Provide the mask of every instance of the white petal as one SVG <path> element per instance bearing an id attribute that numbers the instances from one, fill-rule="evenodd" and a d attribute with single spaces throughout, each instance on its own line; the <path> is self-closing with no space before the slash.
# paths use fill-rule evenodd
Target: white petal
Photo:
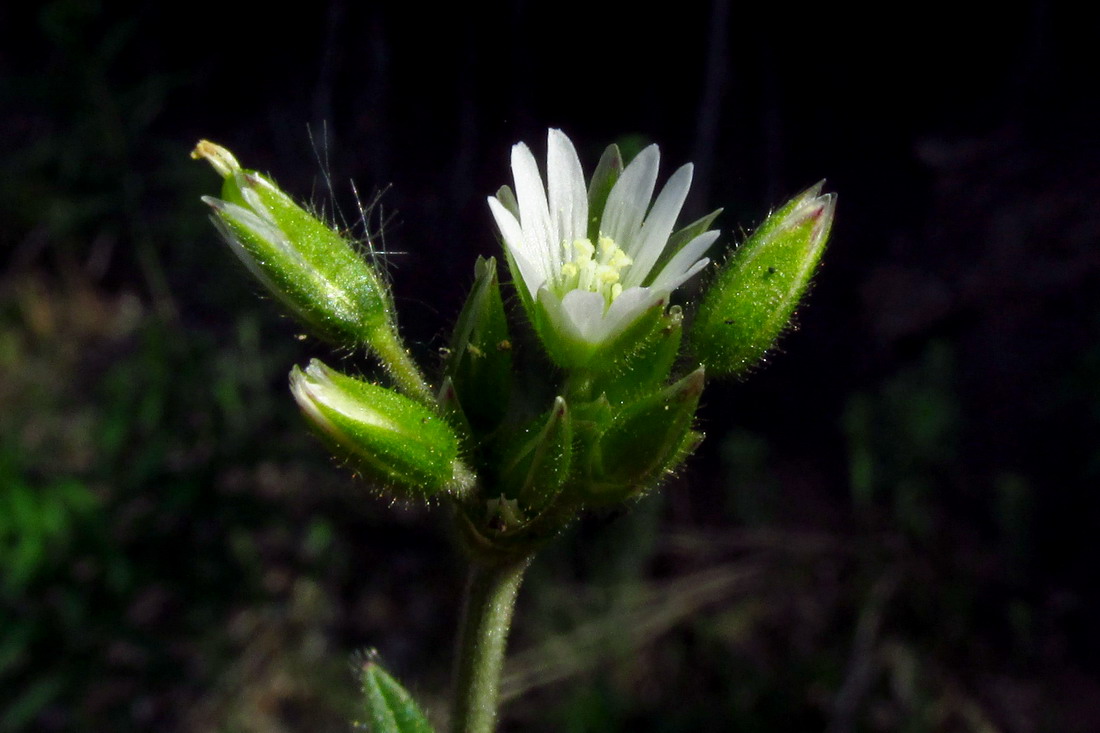
<path id="1" fill-rule="evenodd" d="M 635 252 L 626 252 L 634 259 L 634 263 L 627 271 L 624 286 L 642 284 L 664 250 L 683 205 L 692 181 L 693 165 L 689 163 L 682 166 L 672 175 L 657 198 L 639 233 Z"/>
<path id="2" fill-rule="evenodd" d="M 550 323 L 550 327 L 567 342 L 595 343 L 589 333 L 598 331 L 598 325 L 603 309 L 603 299 L 597 294 L 584 291 L 571 291 L 567 296 L 571 306 L 567 308 L 562 298 L 550 292 L 545 286 L 537 292 L 538 302 Z M 597 302 L 591 298 L 586 296 L 596 296 Z"/>
<path id="3" fill-rule="evenodd" d="M 600 228 L 601 233 L 612 238 L 629 255 L 633 257 L 632 246 L 650 203 L 656 181 L 659 163 L 659 151 L 657 145 L 650 145 L 635 157 L 626 168 L 611 190 L 602 216 Z"/>
<path id="4" fill-rule="evenodd" d="M 598 293 L 582 290 L 572 290 L 561 299 L 562 310 L 576 335 L 584 341 L 590 343 L 597 343 L 601 340 L 600 336 L 606 303 L 604 296 Z"/>
<path id="5" fill-rule="evenodd" d="M 570 245 L 573 241 L 586 237 L 588 210 L 588 201 L 583 171 L 575 149 L 569 138 L 559 130 L 551 129 L 548 134 L 547 174 L 551 231 L 558 249 L 558 258 L 562 263 L 572 258 L 561 247 Z"/>
<path id="6" fill-rule="evenodd" d="M 674 289 L 678 287 L 704 269 L 710 262 L 710 258 L 702 258 L 696 262 L 680 276 L 675 278 L 670 281 L 670 287 Z"/>
<path id="7" fill-rule="evenodd" d="M 600 327 L 599 340 L 603 341 L 611 338 L 629 326 L 648 309 L 667 296 L 668 292 L 652 288 L 632 287 L 623 291 L 613 302 L 601 320 Z"/>
<path id="8" fill-rule="evenodd" d="M 253 211 L 255 215 L 274 226 L 275 224 L 274 219 L 260 196 L 251 185 L 241 185 L 239 183 L 237 187 L 248 208 Z M 263 180 L 257 178 L 258 182 Z M 242 179 L 238 178 L 238 182 Z"/>
<path id="9" fill-rule="evenodd" d="M 531 260 L 524 251 L 509 247 L 509 253 L 513 262 L 519 271 L 518 275 L 523 282 L 532 298 L 534 297 L 540 287 L 546 283 L 547 279 L 541 273 L 542 266 L 535 260 Z M 514 278 L 517 273 L 513 273 Z"/>
<path id="10" fill-rule="evenodd" d="M 493 197 L 489 197 L 488 202 L 505 244 L 519 272 L 512 275 L 521 279 L 533 298 L 541 285 L 548 279 L 543 258 L 535 256 L 525 244 L 524 235 L 519 223 L 500 201 Z"/>
<path id="11" fill-rule="evenodd" d="M 524 234 L 523 246 L 531 260 L 537 259 L 544 262 L 546 272 L 555 272 L 557 243 L 551 241 L 551 226 L 547 206 L 546 192 L 535 160 L 529 148 L 524 143 L 518 143 L 512 147 L 512 166 L 517 198 L 520 210 L 520 221 Z"/>
<path id="12" fill-rule="evenodd" d="M 673 290 L 685 281 L 699 269 L 692 270 L 696 263 L 713 244 L 720 234 L 716 229 L 699 235 L 691 240 L 675 255 L 668 262 L 652 282 L 650 286 Z"/>
<path id="13" fill-rule="evenodd" d="M 271 291 L 277 293 L 281 292 L 280 288 L 269 276 L 252 253 L 245 247 L 236 234 L 220 217 L 212 215 L 210 219 L 229 246 L 251 273 Z M 265 240 L 273 242 L 280 249 L 290 252 L 290 246 L 282 232 L 276 229 L 244 209 L 233 204 L 223 204 L 227 207 L 233 206 L 241 210 L 233 213 L 237 223 L 251 229 L 253 235 Z"/>
<path id="14" fill-rule="evenodd" d="M 504 204 L 495 197 L 488 197 L 487 201 L 502 237 L 508 245 L 514 248 L 523 248 L 524 241 L 522 228 L 515 216 Z"/>

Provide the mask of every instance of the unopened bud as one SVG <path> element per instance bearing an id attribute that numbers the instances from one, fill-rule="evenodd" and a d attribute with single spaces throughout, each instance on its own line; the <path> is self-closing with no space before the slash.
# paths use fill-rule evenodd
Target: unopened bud
<path id="1" fill-rule="evenodd" d="M 507 409 L 512 375 L 512 348 L 494 258 L 479 258 L 475 266 L 475 282 L 457 321 L 448 351 L 445 376 L 450 379 L 465 416 L 471 426 L 482 432 L 488 432 L 499 424 Z"/>
<path id="2" fill-rule="evenodd" d="M 669 387 L 629 405 L 616 415 L 608 428 L 598 439 L 590 458 L 587 498 L 590 503 L 616 503 L 636 495 L 656 483 L 686 457 L 691 442 L 688 438 L 704 383 L 704 371 L 701 367 Z"/>
<path id="3" fill-rule="evenodd" d="M 392 305 L 387 285 L 374 267 L 364 260 L 348 240 L 297 204 L 264 176 L 241 168 L 234 156 L 227 150 L 207 141 L 200 141 L 191 157 L 206 159 L 224 179 L 221 198 L 207 197 L 202 198 L 213 210 L 212 220 L 233 250 L 252 273 L 301 320 L 319 336 L 341 345 L 364 343 L 369 346 L 392 328 Z"/>
<path id="4" fill-rule="evenodd" d="M 462 468 L 458 461 L 458 437 L 441 417 L 420 404 L 389 389 L 343 375 L 314 359 L 304 371 L 295 367 L 290 374 L 291 390 L 303 413 L 320 435 L 342 457 L 346 458 L 367 478 L 379 484 L 386 494 L 398 499 L 427 499 L 449 488 L 457 488 Z"/>
<path id="5" fill-rule="evenodd" d="M 729 259 L 703 297 L 691 333 L 692 350 L 712 375 L 739 375 L 756 365 L 788 325 L 815 271 L 825 247 L 833 219 L 836 198 L 833 194 L 819 195 L 823 184 L 817 184 L 771 215 Z"/>
<path id="6" fill-rule="evenodd" d="M 573 436 L 570 412 L 564 399 L 559 396 L 542 424 L 535 423 L 529 431 L 515 440 L 515 448 L 505 457 L 501 471 L 500 482 L 506 496 L 517 499 L 521 507 L 529 516 L 533 516 L 550 504 L 562 489 L 569 475 L 572 461 L 572 446 Z"/>

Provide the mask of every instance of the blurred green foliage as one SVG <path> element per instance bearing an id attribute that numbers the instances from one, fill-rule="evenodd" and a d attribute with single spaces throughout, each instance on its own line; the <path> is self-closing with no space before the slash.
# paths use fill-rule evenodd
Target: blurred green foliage
<path id="1" fill-rule="evenodd" d="M 140 703 L 142 696 L 128 690 L 138 678 L 151 688 L 172 683 L 177 663 L 163 648 L 170 638 L 198 635 L 225 612 L 196 600 L 248 591 L 239 585 L 243 572 L 211 522 L 227 521 L 245 531 L 256 524 L 257 497 L 226 492 L 225 465 L 246 469 L 261 462 L 260 438 L 276 421 L 272 368 L 280 352 L 256 353 L 257 320 L 246 315 L 239 320 L 233 357 L 206 334 L 187 334 L 144 311 L 132 296 L 111 297 L 85 286 L 77 289 L 23 279 L 0 304 L 0 331 L 7 350 L 0 371 L 0 446 L 0 562 L 3 566 L 0 674 L 10 702 L 0 718 L 0 729 L 17 730 L 43 712 L 94 728 Z M 98 701 L 79 693 L 97 676 L 109 691 L 111 678 L 120 686 Z M 310 543 L 319 544 L 313 527 Z"/>
<path id="2" fill-rule="evenodd" d="M 893 520 L 913 535 L 927 538 L 934 529 L 935 492 L 950 487 L 953 468 L 956 464 L 960 427 L 959 405 L 954 382 L 954 362 L 949 345 L 933 342 L 917 363 L 882 382 L 873 393 L 857 393 L 850 398 L 842 420 L 848 443 L 852 501 L 857 510 L 867 512 L 880 502 L 886 503 Z"/>

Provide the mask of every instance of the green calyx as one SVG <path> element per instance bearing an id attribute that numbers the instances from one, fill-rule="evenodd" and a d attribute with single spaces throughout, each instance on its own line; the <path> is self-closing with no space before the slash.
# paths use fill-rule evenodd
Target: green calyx
<path id="1" fill-rule="evenodd" d="M 388 496 L 401 500 L 425 500 L 447 491 L 458 492 L 466 488 L 459 459 L 459 441 L 453 429 L 439 415 L 420 404 L 392 390 L 344 375 L 313 359 L 304 371 L 295 366 L 290 375 L 291 390 L 304 415 L 318 434 L 341 456 Z"/>
<path id="2" fill-rule="evenodd" d="M 623 364 L 632 360 L 637 352 L 648 342 L 666 314 L 668 299 L 666 294 L 642 312 L 627 326 L 607 340 L 599 343 L 584 342 L 560 331 L 554 324 L 544 308 L 536 308 L 532 321 L 532 325 L 548 355 L 555 364 L 564 369 L 592 373 L 621 373 Z"/>
<path id="3" fill-rule="evenodd" d="M 706 291 L 697 313 L 690 335 L 692 352 L 712 375 L 738 376 L 745 373 L 758 363 L 787 327 L 812 278 L 826 245 L 835 209 L 835 195 L 820 195 L 820 182 L 772 214 L 726 262 Z"/>

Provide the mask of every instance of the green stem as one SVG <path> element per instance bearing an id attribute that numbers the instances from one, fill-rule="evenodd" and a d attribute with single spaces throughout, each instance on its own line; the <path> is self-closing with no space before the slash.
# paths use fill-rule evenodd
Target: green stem
<path id="1" fill-rule="evenodd" d="M 436 405 L 435 396 L 416 363 L 409 354 L 392 324 L 386 324 L 376 329 L 369 345 L 387 369 L 400 389 L 408 396 L 434 409 Z"/>
<path id="2" fill-rule="evenodd" d="M 497 710 L 499 685 L 507 639 L 516 596 L 531 557 L 527 557 L 501 564 L 487 564 L 473 560 L 460 627 L 455 672 L 454 704 L 451 722 L 452 733 L 491 733 L 494 729 Z"/>
<path id="3" fill-rule="evenodd" d="M 407 396 L 434 410 L 440 409 L 435 395 L 419 368 L 406 349 L 393 323 L 387 323 L 375 329 L 369 343 L 370 347 L 396 382 L 399 389 Z M 475 473 L 461 460 L 456 460 L 453 465 L 454 473 L 454 481 L 450 489 L 452 496 L 463 497 L 473 490 L 477 478 Z"/>

